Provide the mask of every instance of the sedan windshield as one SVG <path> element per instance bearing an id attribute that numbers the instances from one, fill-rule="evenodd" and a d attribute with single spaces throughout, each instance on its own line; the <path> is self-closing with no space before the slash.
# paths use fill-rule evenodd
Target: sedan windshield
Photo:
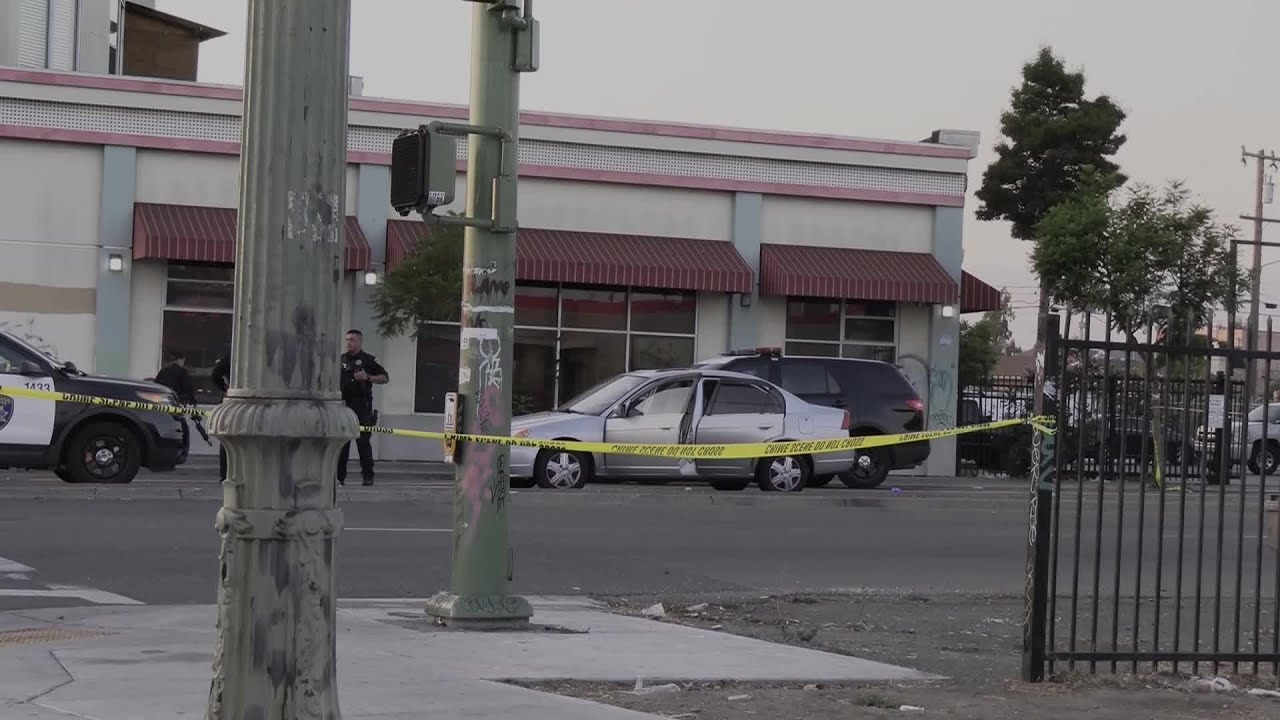
<path id="1" fill-rule="evenodd" d="M 591 415 L 599 415 L 615 405 L 628 393 L 646 380 L 643 376 L 624 374 L 609 379 L 587 390 L 560 406 L 560 411 Z"/>
<path id="2" fill-rule="evenodd" d="M 1248 414 L 1248 422 L 1262 422 L 1264 417 L 1267 417 L 1270 422 L 1280 421 L 1280 403 L 1273 403 L 1268 405 L 1258 406 Z"/>

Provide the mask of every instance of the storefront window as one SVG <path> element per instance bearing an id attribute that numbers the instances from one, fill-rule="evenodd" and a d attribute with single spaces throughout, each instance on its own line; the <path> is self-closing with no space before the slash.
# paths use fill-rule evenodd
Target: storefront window
<path id="1" fill-rule="evenodd" d="M 695 293 L 632 291 L 626 289 L 541 286 L 517 285 L 516 299 L 513 383 L 513 413 L 522 414 L 551 409 L 610 376 L 630 370 L 687 366 L 693 362 L 697 304 Z M 442 412 L 444 394 L 456 388 L 459 333 L 456 323 L 433 323 L 423 330 L 418 339 L 418 388 L 414 410 L 424 413 Z"/>
<path id="2" fill-rule="evenodd" d="M 841 305 L 840 301 L 796 299 L 788 299 L 785 336 L 789 339 L 839 342 L 840 337 Z"/>
<path id="3" fill-rule="evenodd" d="M 517 327 L 535 327 L 556 328 L 558 323 L 558 289 L 554 286 L 530 286 L 518 285 L 516 289 L 515 306 L 515 323 Z"/>
<path id="4" fill-rule="evenodd" d="M 559 399 L 563 401 L 571 398 L 609 377 L 626 371 L 627 337 L 621 333 L 596 333 L 566 330 L 560 334 L 560 365 Z"/>
<path id="5" fill-rule="evenodd" d="M 183 352 L 196 389 L 197 401 L 202 404 L 216 404 L 222 401 L 222 392 L 211 381 L 212 367 L 220 355 L 229 350 L 232 334 L 234 299 L 234 270 L 230 265 L 172 264 L 168 264 L 161 336 L 161 363 L 166 362 L 169 353 L 177 351 Z"/>
<path id="6" fill-rule="evenodd" d="M 512 400 L 513 414 L 524 414 L 548 409 L 555 406 L 556 330 L 517 328 L 514 333 L 513 356 L 514 360 Z"/>
<path id="7" fill-rule="evenodd" d="M 789 298 L 787 304 L 785 353 L 795 355 L 856 358 L 895 362 L 897 331 L 896 322 L 897 310 L 896 303 L 853 300 L 842 301 L 796 298 Z"/>
<path id="8" fill-rule="evenodd" d="M 630 330 L 634 332 L 687 335 L 695 334 L 696 329 L 696 308 L 697 300 L 695 294 L 674 292 L 668 293 L 634 291 L 631 297 L 631 321 Z"/>
<path id="9" fill-rule="evenodd" d="M 561 308 L 561 327 L 567 328 L 623 331 L 627 330 L 627 293 L 624 289 L 608 290 L 565 288 L 560 292 Z"/>

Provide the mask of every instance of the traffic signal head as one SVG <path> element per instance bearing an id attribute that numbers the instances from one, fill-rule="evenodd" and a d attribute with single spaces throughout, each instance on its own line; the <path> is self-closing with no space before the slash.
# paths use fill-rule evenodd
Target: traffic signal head
<path id="1" fill-rule="evenodd" d="M 391 205 L 400 215 L 405 216 L 412 211 L 430 213 L 432 209 L 452 203 L 455 197 L 457 140 L 423 125 L 416 129 L 403 131 L 393 140 L 391 158 Z"/>

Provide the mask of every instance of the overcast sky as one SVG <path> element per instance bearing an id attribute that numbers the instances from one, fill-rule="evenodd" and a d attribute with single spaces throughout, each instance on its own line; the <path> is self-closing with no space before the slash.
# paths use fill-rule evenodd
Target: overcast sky
<path id="1" fill-rule="evenodd" d="M 972 129 L 982 133 L 982 152 L 971 165 L 969 186 L 975 190 L 992 155 L 999 118 L 1022 66 L 1045 43 L 1087 73 L 1090 93 L 1109 93 L 1128 113 L 1128 142 L 1118 160 L 1134 180 L 1158 184 L 1179 177 L 1225 220 L 1253 210 L 1253 169 L 1241 166 L 1240 149 L 1280 148 L 1280 0 L 878 0 L 537 0 L 534 9 L 542 24 L 542 70 L 523 79 L 522 106 L 527 109 L 919 141 L 936 128 Z M 468 102 L 470 3 L 459 0 L 354 0 L 351 72 L 365 78 L 365 95 L 458 103 Z M 995 286 L 1008 286 L 1019 309 L 1016 338 L 1028 347 L 1034 332 L 1034 283 L 1023 246 L 1010 238 L 1004 224 L 976 222 L 971 192 L 965 238 L 965 269 Z M 247 0 L 159 0 L 158 8 L 226 30 L 229 36 L 204 44 L 199 72 L 202 82 L 242 83 Z M 1263 299 L 1280 303 L 1280 264 L 1263 270 Z M 1264 252 L 1264 262 L 1280 259 L 1280 248 Z M 1272 225 L 1267 239 L 1280 241 L 1280 225 Z M 1267 214 L 1280 217 L 1280 199 Z"/>

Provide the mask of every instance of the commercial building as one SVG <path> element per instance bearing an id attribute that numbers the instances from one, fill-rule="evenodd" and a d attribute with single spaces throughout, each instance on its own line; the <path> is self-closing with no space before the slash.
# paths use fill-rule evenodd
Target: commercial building
<path id="1" fill-rule="evenodd" d="M 609 374 L 628 369 L 680 365 L 733 348 L 778 345 L 794 353 L 882 359 L 900 364 L 926 400 L 930 428 L 954 425 L 959 314 L 997 308 L 1000 293 L 960 269 L 967 170 L 979 140 L 974 132 L 939 130 L 921 142 L 869 140 L 527 112 L 522 118 L 517 283 L 510 291 L 516 307 L 514 394 L 517 411 L 549 408 Z M 241 89 L 164 79 L 50 70 L 46 68 L 0 67 L 0 289 L 0 325 L 94 372 L 149 378 L 160 367 L 163 349 L 183 349 L 196 374 L 205 373 L 229 342 L 232 323 Z M 457 325 L 430 323 L 414 337 L 380 338 L 369 301 L 379 282 L 413 251 L 427 228 L 421 220 L 401 218 L 389 206 L 389 147 L 397 131 L 432 120 L 466 118 L 465 107 L 354 97 L 350 109 L 343 325 L 365 329 L 367 346 L 388 368 L 392 381 L 377 392 L 382 424 L 417 429 L 439 428 L 443 395 L 456 385 L 458 346 Z M 383 459 L 433 459 L 440 451 L 435 443 L 380 437 L 377 452 Z M 923 472 L 946 475 L 954 472 L 954 442 L 941 441 Z M 458 206 L 464 196 L 465 148 L 459 148 Z M 217 403 L 216 391 L 205 381 L 201 398 Z"/>

